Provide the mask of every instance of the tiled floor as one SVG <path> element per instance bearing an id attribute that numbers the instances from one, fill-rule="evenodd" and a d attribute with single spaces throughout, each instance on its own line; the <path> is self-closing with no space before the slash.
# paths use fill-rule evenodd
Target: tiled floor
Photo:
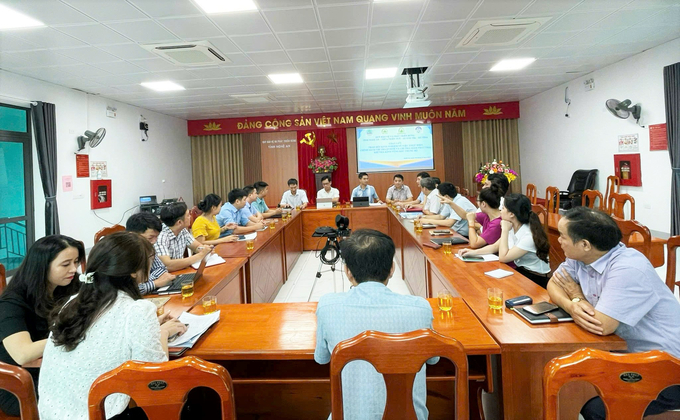
<path id="1" fill-rule="evenodd" d="M 321 278 L 316 279 L 316 274 L 319 267 L 319 259 L 312 250 L 303 253 L 299 258 L 289 276 L 287 282 L 283 285 L 273 303 L 294 302 L 317 302 L 321 296 L 328 293 L 341 292 L 349 290 L 350 284 L 343 272 L 344 267 L 339 260 L 334 273 L 329 266 L 323 265 L 321 269 L 322 274 Z M 388 284 L 389 288 L 396 293 L 405 294 L 411 294 L 403 280 L 398 266 L 396 266 L 395 271 Z"/>

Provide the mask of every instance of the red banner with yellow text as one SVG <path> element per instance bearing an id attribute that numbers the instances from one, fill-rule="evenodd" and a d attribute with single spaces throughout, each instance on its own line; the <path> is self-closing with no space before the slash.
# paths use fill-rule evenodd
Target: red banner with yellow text
<path id="1" fill-rule="evenodd" d="M 408 124 L 419 124 L 500 119 L 514 119 L 519 118 L 519 102 L 495 103 L 430 107 L 403 109 L 360 111 L 333 113 L 301 114 L 291 115 L 233 118 L 195 120 L 188 121 L 188 132 L 189 136 L 277 131 L 292 131 L 310 129 L 346 128 L 351 127 Z"/>

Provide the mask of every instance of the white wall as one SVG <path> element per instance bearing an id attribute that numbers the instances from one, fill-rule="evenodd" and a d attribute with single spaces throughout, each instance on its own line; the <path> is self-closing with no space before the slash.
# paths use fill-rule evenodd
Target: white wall
<path id="1" fill-rule="evenodd" d="M 636 202 L 636 219 L 654 231 L 670 233 L 670 215 L 671 169 L 668 151 L 650 151 L 648 124 L 665 123 L 663 67 L 680 61 L 680 38 L 669 42 L 527 99 L 520 102 L 520 114 L 519 127 L 522 182 L 536 184 L 540 197 L 548 185 L 558 186 L 561 190 L 566 189 L 574 171 L 578 169 L 599 169 L 597 190 L 604 191 L 607 176 L 614 174 L 613 154 L 618 154 L 617 135 L 639 133 L 640 144 L 642 187 L 622 187 L 621 191 L 632 195 Z M 610 114 L 605 107 L 605 101 L 612 98 L 620 100 L 628 99 L 642 105 L 642 123 L 646 128 L 636 125 L 632 117 L 626 120 L 618 119 Z M 567 85 L 572 102 L 569 110 L 570 118 L 565 117 L 564 89 Z M 594 77 L 595 90 L 585 91 L 583 81 Z"/>
<path id="2" fill-rule="evenodd" d="M 57 196 L 61 233 L 84 241 L 86 247 L 92 247 L 94 234 L 108 224 L 96 217 L 89 205 L 90 178 L 76 178 L 75 155 L 77 148 L 76 138 L 88 129 L 94 131 L 101 127 L 107 129 L 106 137 L 98 147 L 91 149 L 87 146 L 81 153 L 89 153 L 91 161 L 108 161 L 108 178 L 112 180 L 112 208 L 97 210 L 96 214 L 112 223 L 124 222 L 135 210 L 122 214 L 128 209 L 138 204 L 140 195 L 157 195 L 159 202 L 162 198 L 183 197 L 188 205 L 192 206 L 191 151 L 186 121 L 99 97 L 0 70 L 0 102 L 26 106 L 28 105 L 2 96 L 6 95 L 56 104 L 58 151 L 58 189 Z M 44 199 L 34 144 L 33 149 L 35 220 L 36 239 L 44 235 Z M 139 127 L 140 114 L 145 117 L 149 125 L 149 141 L 142 143 Z M 73 192 L 63 192 L 61 183 L 63 175 L 73 175 L 74 187 Z M 113 119 L 106 117 L 106 106 L 117 107 L 117 117 Z"/>

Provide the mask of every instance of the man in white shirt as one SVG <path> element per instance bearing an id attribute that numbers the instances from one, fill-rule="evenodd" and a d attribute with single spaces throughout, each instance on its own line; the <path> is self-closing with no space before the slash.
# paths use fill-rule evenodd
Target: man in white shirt
<path id="1" fill-rule="evenodd" d="M 417 174 L 416 180 L 417 186 L 417 190 L 421 192 L 415 200 L 402 202 L 395 202 L 396 205 L 400 205 L 407 208 L 417 208 L 422 209 L 422 207 L 425 203 L 426 196 L 422 192 L 420 181 L 424 178 L 429 178 L 430 176 L 428 172 L 423 171 Z"/>
<path id="2" fill-rule="evenodd" d="M 422 210 L 424 215 L 435 215 L 439 213 L 441 206 L 440 200 L 438 196 L 439 192 L 436 187 L 435 179 L 431 178 L 422 178 L 420 182 L 422 192 L 426 198 L 425 203 Z"/>
<path id="3" fill-rule="evenodd" d="M 338 189 L 331 187 L 331 180 L 330 176 L 326 175 L 322 177 L 321 182 L 323 188 L 317 192 L 317 199 L 322 198 L 332 198 L 332 201 L 334 204 L 338 202 L 340 197 Z"/>
<path id="4" fill-rule="evenodd" d="M 289 191 L 285 191 L 281 199 L 281 207 L 289 208 L 293 208 L 300 207 L 300 209 L 304 209 L 308 204 L 308 199 L 305 190 L 298 189 L 298 181 L 292 177 L 288 182 Z"/>
<path id="5" fill-rule="evenodd" d="M 425 216 L 421 219 L 423 223 L 427 223 L 436 225 L 449 227 L 458 233 L 467 237 L 469 233 L 468 226 L 468 221 L 466 217 L 467 213 L 476 211 L 476 207 L 465 197 L 457 193 L 457 188 L 451 183 L 445 182 L 440 184 L 438 189 L 443 201 L 449 202 L 441 206 L 439 214 Z"/>
<path id="6" fill-rule="evenodd" d="M 403 175 L 399 174 L 395 174 L 393 178 L 393 185 L 388 188 L 386 197 L 386 201 L 388 204 L 394 202 L 405 202 L 413 200 L 413 197 L 409 187 L 406 185 L 404 183 Z"/>

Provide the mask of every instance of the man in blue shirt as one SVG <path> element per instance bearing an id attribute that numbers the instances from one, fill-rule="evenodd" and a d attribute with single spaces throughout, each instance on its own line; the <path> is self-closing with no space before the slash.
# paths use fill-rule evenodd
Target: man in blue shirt
<path id="1" fill-rule="evenodd" d="M 261 222 L 264 218 L 261 212 L 258 211 L 253 205 L 257 198 L 256 188 L 252 186 L 245 186 L 243 189 L 247 195 L 246 198 L 246 202 L 244 207 L 241 211 L 247 216 L 249 220 L 255 223 Z"/>
<path id="2" fill-rule="evenodd" d="M 421 220 L 424 224 L 426 223 L 448 227 L 460 234 L 467 237 L 469 232 L 468 223 L 466 216 L 467 212 L 475 212 L 477 209 L 467 198 L 457 193 L 457 189 L 452 183 L 444 182 L 439 185 L 438 189 L 443 203 L 438 214 L 432 214 L 424 216 Z"/>
<path id="3" fill-rule="evenodd" d="M 369 180 L 367 172 L 361 172 L 357 175 L 361 183 L 352 191 L 351 198 L 353 202 L 354 197 L 369 197 L 369 203 L 376 202 L 382 204 L 382 202 L 379 198 L 373 186 L 368 185 Z"/>
<path id="4" fill-rule="evenodd" d="M 223 205 L 220 213 L 216 216 L 216 220 L 221 227 L 228 223 L 233 222 L 238 224 L 239 226 L 232 230 L 226 230 L 219 235 L 222 237 L 232 234 L 240 235 L 250 233 L 262 229 L 265 225 L 261 222 L 255 223 L 249 220 L 248 215 L 242 211 L 246 203 L 247 193 L 242 189 L 234 189 L 228 193 L 228 202 Z"/>
<path id="5" fill-rule="evenodd" d="M 660 278 L 647 258 L 636 250 L 628 248 L 620 242 L 622 236 L 618 226 L 611 217 L 600 211 L 583 207 L 577 207 L 568 211 L 558 222 L 559 241 L 566 258 L 549 281 L 547 289 L 552 301 L 570 313 L 577 325 L 594 334 L 607 335 L 614 333 L 626 341 L 629 353 L 652 350 L 662 350 L 680 359 L 680 304 L 667 286 Z M 680 408 L 680 384 L 666 388 L 646 409 L 645 416 L 653 415 Z M 596 397 L 587 402 L 581 413 L 586 420 L 605 420 L 605 409 L 602 400 Z"/>
<path id="6" fill-rule="evenodd" d="M 395 244 L 390 237 L 375 230 L 364 229 L 356 231 L 348 238 L 341 242 L 341 254 L 345 264 L 345 273 L 354 287 L 346 293 L 326 294 L 319 300 L 316 313 L 317 319 L 317 334 L 314 358 L 320 364 L 329 364 L 332 351 L 339 342 L 353 337 L 367 330 L 372 330 L 390 333 L 401 333 L 432 327 L 433 315 L 431 307 L 425 299 L 415 296 L 396 294 L 386 287 L 394 271 Z M 346 365 L 342 373 L 343 410 L 345 419 L 381 419 L 385 408 L 386 392 L 383 377 L 366 361 L 353 361 Z M 425 365 L 416 375 L 413 390 L 414 407 L 419 420 L 427 419 Z M 427 364 L 437 363 L 438 358 L 431 358 Z"/>

